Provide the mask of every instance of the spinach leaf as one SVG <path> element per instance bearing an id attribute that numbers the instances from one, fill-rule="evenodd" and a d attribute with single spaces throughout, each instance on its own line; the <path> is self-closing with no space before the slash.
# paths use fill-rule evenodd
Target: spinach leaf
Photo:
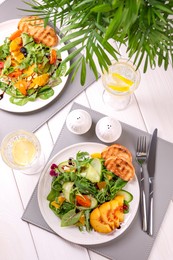
<path id="1" fill-rule="evenodd" d="M 20 99 L 21 98 L 16 98 L 12 96 L 10 98 L 10 102 L 19 106 L 23 106 L 24 105 L 29 101 L 28 97 Z"/>
<path id="2" fill-rule="evenodd" d="M 82 212 L 78 212 L 77 214 L 75 209 L 73 209 L 71 210 L 64 215 L 63 215 L 62 219 L 61 224 L 62 227 L 69 226 L 76 224 L 79 220 L 82 214 Z"/>
<path id="3" fill-rule="evenodd" d="M 58 197 L 60 192 L 58 190 L 52 189 L 51 190 L 47 197 L 47 200 L 51 202 L 55 200 L 56 197 Z"/>
<path id="4" fill-rule="evenodd" d="M 49 205 L 50 209 L 54 211 L 53 212 L 59 217 L 62 218 L 66 213 L 75 208 L 76 207 L 72 204 L 68 202 L 63 202 L 59 208 L 54 207 L 51 203 L 50 201 Z"/>
<path id="5" fill-rule="evenodd" d="M 37 96 L 38 97 L 41 99 L 44 99 L 45 100 L 49 98 L 54 95 L 54 90 L 50 87 L 46 85 L 46 86 L 43 87 L 38 91 Z"/>

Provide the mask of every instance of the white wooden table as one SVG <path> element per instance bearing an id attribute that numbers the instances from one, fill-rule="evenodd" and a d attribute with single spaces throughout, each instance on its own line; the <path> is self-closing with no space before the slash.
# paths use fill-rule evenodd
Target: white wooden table
<path id="1" fill-rule="evenodd" d="M 37 227 L 22 221 L 21 217 L 26 206 L 38 181 L 40 174 L 32 175 L 24 175 L 17 171 L 13 171 L 5 165 L 0 157 L 0 260 L 48 260 L 52 259 L 97 260 L 102 260 L 106 258 L 78 246 L 71 244 L 52 234 Z M 168 71 L 164 71 L 161 67 L 154 70 L 148 70 L 146 74 L 141 73 L 141 82 L 139 87 L 133 96 L 131 105 L 126 110 L 119 112 L 113 112 L 105 106 L 102 100 L 103 87 L 100 79 L 91 86 L 79 96 L 74 101 L 110 116 L 112 116 L 121 121 L 138 128 L 146 131 L 152 133 L 155 127 L 159 128 L 158 136 L 173 143 L 173 71 L 171 66 Z M 149 258 L 151 260 L 173 260 L 173 223 L 172 219 L 173 213 L 173 202 L 171 201 L 169 207 L 157 238 L 155 242 Z M 62 110 L 40 128 L 36 133 L 41 143 L 46 158 L 48 158 L 51 151 L 73 102 L 71 102 Z"/>

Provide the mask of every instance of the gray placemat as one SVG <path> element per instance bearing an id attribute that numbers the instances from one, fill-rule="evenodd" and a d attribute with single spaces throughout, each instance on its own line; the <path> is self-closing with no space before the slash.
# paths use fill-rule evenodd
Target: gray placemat
<path id="1" fill-rule="evenodd" d="M 95 252 L 113 260 L 132 260 L 137 259 L 144 260 L 148 259 L 152 247 L 169 204 L 173 194 L 173 185 L 172 164 L 173 144 L 158 138 L 156 161 L 155 191 L 154 194 L 154 237 L 149 236 L 141 230 L 140 210 L 138 210 L 137 215 L 128 229 L 119 237 L 110 242 L 104 244 L 92 246 L 83 246 Z M 104 116 L 104 115 L 76 103 L 74 103 L 71 110 L 78 109 L 83 109 L 90 113 L 92 120 L 92 127 L 85 135 L 75 135 L 68 131 L 65 123 L 52 151 L 50 158 L 54 156 L 57 152 L 66 147 L 75 143 L 79 143 L 88 141 L 91 142 L 101 142 L 95 135 L 95 126 L 98 120 Z M 43 218 L 39 209 L 37 198 L 37 185 L 23 215 L 22 219 L 48 231 L 54 233 L 47 224 Z M 146 134 L 148 143 L 150 140 L 150 135 L 147 133 L 123 123 L 121 123 L 123 131 L 121 136 L 117 142 L 127 146 L 131 151 L 134 159 L 135 154 L 136 142 L 137 136 Z M 145 166 L 145 171 L 146 177 L 145 182 L 146 192 L 148 192 L 148 176 Z M 137 177 L 139 172 L 139 168 L 135 161 L 134 161 Z"/>
<path id="2" fill-rule="evenodd" d="M 6 135 L 10 132 L 20 129 L 23 129 L 31 132 L 37 129 L 58 112 L 71 101 L 82 92 L 95 81 L 95 76 L 87 64 L 87 69 L 86 82 L 84 86 L 81 86 L 80 81 L 80 69 L 78 72 L 73 82 L 71 80 L 71 76 L 69 76 L 64 88 L 60 94 L 49 104 L 41 109 L 32 112 L 24 113 L 13 113 L 5 111 L 0 109 L 0 118 L 1 122 L 0 131 L 0 144 L 5 135 Z M 14 18 L 19 18 L 19 13 L 21 16 L 22 12 L 16 9 L 18 7 L 28 7 L 18 0 L 8 0 L 3 3 L 0 9 L 0 22 L 6 21 L 6 20 Z M 71 61 L 73 62 L 77 57 Z M 23 13 L 26 15 L 28 14 Z"/>

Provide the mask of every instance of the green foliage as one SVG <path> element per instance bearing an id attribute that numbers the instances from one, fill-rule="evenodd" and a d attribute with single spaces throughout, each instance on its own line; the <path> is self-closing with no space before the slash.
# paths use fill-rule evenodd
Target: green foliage
<path id="1" fill-rule="evenodd" d="M 149 64 L 152 68 L 163 65 L 166 70 L 170 62 L 173 62 L 173 22 L 172 18 L 173 12 L 173 0 L 88 0 L 42 0 L 42 5 L 34 0 L 31 3 L 25 2 L 32 9 L 26 11 L 45 19 L 45 25 L 49 19 L 56 25 L 58 21 L 62 27 L 62 31 L 65 36 L 61 42 L 71 41 L 60 50 L 62 51 L 69 50 L 75 46 L 85 53 L 82 59 L 79 55 L 74 66 L 68 70 L 67 74 L 73 72 L 72 78 L 74 78 L 79 68 L 81 68 L 81 84 L 84 84 L 86 77 L 86 64 L 89 64 L 95 75 L 96 79 L 98 78 L 98 73 L 92 56 L 95 55 L 102 71 L 108 67 L 112 58 L 117 59 L 118 55 L 118 51 L 110 45 L 109 40 L 112 39 L 121 44 L 125 44 L 127 48 L 127 52 L 129 59 L 133 56 L 135 64 L 139 67 L 143 61 L 144 66 L 142 71 L 146 72 Z M 64 62 L 75 57 L 79 52 L 74 50 Z"/>

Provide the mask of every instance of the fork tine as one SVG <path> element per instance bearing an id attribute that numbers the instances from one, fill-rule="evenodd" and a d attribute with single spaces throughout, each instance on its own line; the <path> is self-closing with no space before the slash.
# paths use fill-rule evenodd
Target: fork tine
<path id="1" fill-rule="evenodd" d="M 140 153 L 141 151 L 141 136 L 139 136 L 137 142 L 137 152 Z"/>
<path id="2" fill-rule="evenodd" d="M 146 149 L 147 151 L 146 146 L 146 136 L 144 136 L 143 145 L 143 152 L 147 153 L 146 152 Z"/>
<path id="3" fill-rule="evenodd" d="M 140 152 L 142 153 L 144 150 L 144 136 L 141 136 L 141 148 Z"/>
<path id="4" fill-rule="evenodd" d="M 141 136 L 138 138 L 137 145 L 137 151 L 140 153 L 145 153 L 146 151 L 146 136 Z"/>

